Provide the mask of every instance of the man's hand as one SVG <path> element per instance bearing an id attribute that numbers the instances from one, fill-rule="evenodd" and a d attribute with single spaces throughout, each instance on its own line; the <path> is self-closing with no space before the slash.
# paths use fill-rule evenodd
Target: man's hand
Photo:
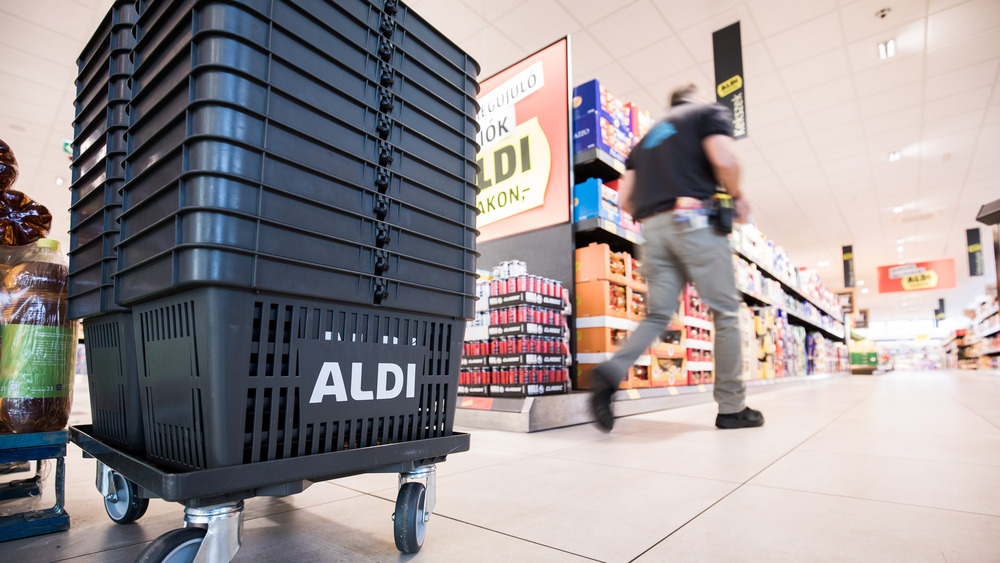
<path id="1" fill-rule="evenodd" d="M 745 198 L 742 197 L 735 199 L 735 211 L 737 220 L 744 223 L 749 222 L 749 219 L 751 210 L 749 205 Z"/>

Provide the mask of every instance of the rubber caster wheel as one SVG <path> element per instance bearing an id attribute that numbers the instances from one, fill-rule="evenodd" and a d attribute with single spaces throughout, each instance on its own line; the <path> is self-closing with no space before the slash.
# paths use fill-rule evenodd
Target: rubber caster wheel
<path id="1" fill-rule="evenodd" d="M 148 545 L 136 560 L 136 563 L 192 563 L 195 559 L 207 532 L 207 528 L 189 527 L 172 530 L 162 535 Z"/>
<path id="2" fill-rule="evenodd" d="M 418 482 L 406 482 L 400 489 L 396 501 L 395 512 L 393 516 L 395 545 L 400 552 L 407 554 L 417 553 L 421 548 L 424 540 L 426 525 L 423 518 L 425 499 L 425 486 Z"/>
<path id="3" fill-rule="evenodd" d="M 111 520 L 118 524 L 129 524 L 140 518 L 147 510 L 149 503 L 149 498 L 140 498 L 138 494 L 138 487 L 133 483 L 116 472 L 110 472 L 117 495 L 117 501 L 112 501 L 105 498 L 105 505 L 106 511 Z"/>

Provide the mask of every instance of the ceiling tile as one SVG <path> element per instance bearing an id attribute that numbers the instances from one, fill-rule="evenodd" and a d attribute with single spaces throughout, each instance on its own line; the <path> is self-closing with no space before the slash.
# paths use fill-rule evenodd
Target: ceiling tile
<path id="1" fill-rule="evenodd" d="M 485 50 L 479 51 L 479 56 L 475 58 L 482 68 L 478 79 L 482 81 L 522 59 L 528 52 L 517 45 L 493 26 L 489 26 L 482 31 L 483 36 L 469 38 L 461 43 L 465 45 L 478 42 L 480 46 L 485 46 Z"/>
<path id="2" fill-rule="evenodd" d="M 808 128 L 806 129 L 813 147 L 818 149 L 831 146 L 847 143 L 858 143 L 863 145 L 864 141 L 864 132 L 862 128 L 861 122 L 846 123 L 842 125 L 838 125 L 834 122 L 824 128 L 817 126 L 819 128 Z"/>
<path id="3" fill-rule="evenodd" d="M 680 40 L 675 36 L 670 36 L 640 50 L 626 58 L 623 63 L 634 76 L 641 76 L 644 82 L 655 82 L 676 74 L 693 66 L 695 63 Z"/>
<path id="4" fill-rule="evenodd" d="M 855 85 L 859 96 L 868 96 L 900 87 L 904 85 L 914 84 L 919 88 L 919 81 L 923 76 L 924 70 L 923 57 L 912 56 L 903 58 L 886 61 L 882 64 L 868 70 L 856 72 L 854 76 Z"/>
<path id="5" fill-rule="evenodd" d="M 928 45 L 930 49 L 934 50 L 964 39 L 969 36 L 994 29 L 1000 25 L 1000 4 L 994 0 L 973 0 L 930 15 L 928 22 Z"/>
<path id="6" fill-rule="evenodd" d="M 860 123 L 860 115 L 857 104 L 851 97 L 832 106 L 820 108 L 816 110 L 802 113 L 800 118 L 807 130 L 815 134 L 820 132 L 825 131 L 837 126 L 856 122 Z"/>
<path id="7" fill-rule="evenodd" d="M 765 102 L 752 102 L 748 100 L 746 111 L 746 115 L 748 122 L 752 128 L 782 121 L 795 117 L 794 109 L 783 98 Z M 1000 116 L 1000 107 L 997 112 L 999 118 Z"/>
<path id="8" fill-rule="evenodd" d="M 818 162 L 814 155 L 809 152 L 802 152 L 801 154 L 782 157 L 770 157 L 769 160 L 772 168 L 780 175 L 786 172 L 795 171 L 807 168 L 818 166 Z M 795 186 L 786 186 L 791 190 Z"/>
<path id="9" fill-rule="evenodd" d="M 491 22 L 504 15 L 525 2 L 527 0 L 506 0 L 503 2 L 493 2 L 478 0 L 464 0 L 466 6 L 488 22 Z M 422 14 L 433 7 L 430 5 L 437 3 L 437 0 L 426 0 L 416 7 L 418 12 Z M 581 4 L 585 0 L 579 0 Z M 625 0 L 616 0 L 620 2 Z"/>
<path id="10" fill-rule="evenodd" d="M 749 111 L 753 104 L 775 100 L 785 96 L 786 92 L 778 73 L 770 73 L 758 77 L 753 80 L 747 79 L 745 82 L 747 106 Z"/>
<path id="11" fill-rule="evenodd" d="M 606 17 L 630 4 L 633 0 L 558 0 L 563 8 L 581 25 L 585 27 L 598 23 Z M 480 0 L 474 0 L 486 6 L 502 5 L 506 2 L 484 2 Z M 537 2 L 528 2 L 533 5 Z"/>
<path id="12" fill-rule="evenodd" d="M 875 36 L 883 36 L 887 39 L 895 36 L 900 26 L 916 20 L 922 21 L 926 14 L 925 4 L 921 2 L 900 2 L 889 4 L 884 0 L 863 0 L 841 9 L 841 16 L 847 40 L 853 42 L 863 38 L 871 38 Z M 876 13 L 886 6 L 890 7 L 890 13 L 884 18 L 877 17 Z"/>
<path id="13" fill-rule="evenodd" d="M 613 57 L 624 60 L 633 53 L 653 43 L 666 35 L 667 23 L 656 9 L 648 1 L 639 1 L 626 6 L 608 15 L 601 20 L 589 25 L 588 29 Z M 550 23 L 538 19 L 540 26 Z M 533 18 L 537 17 L 530 14 L 526 17 Z"/>
<path id="14" fill-rule="evenodd" d="M 799 114 L 806 114 L 839 106 L 846 100 L 850 100 L 855 98 L 854 86 L 850 78 L 842 78 L 823 85 L 813 90 L 800 92 L 796 94 L 790 94 L 789 97 Z"/>
<path id="15" fill-rule="evenodd" d="M 787 89 L 791 93 L 822 89 L 824 84 L 839 79 L 846 78 L 850 72 L 845 49 L 836 49 L 820 55 L 785 67 L 779 72 Z"/>
<path id="16" fill-rule="evenodd" d="M 964 91 L 964 92 L 944 98 L 927 101 L 924 106 L 924 118 L 928 121 L 935 121 L 966 113 L 973 110 L 985 111 L 991 94 L 992 86 L 987 86 Z"/>
<path id="17" fill-rule="evenodd" d="M 480 32 L 487 23 L 479 14 L 460 0 L 438 0 L 421 6 L 419 12 L 423 17 L 447 37 L 457 42 Z"/>
<path id="18" fill-rule="evenodd" d="M 761 38 L 745 6 L 739 5 L 732 9 L 715 13 L 708 19 L 677 33 L 696 61 L 700 63 L 713 61 L 713 33 L 736 22 L 740 23 L 741 45 L 751 45 L 759 42 Z"/>
<path id="19" fill-rule="evenodd" d="M 765 36 L 771 36 L 799 25 L 806 24 L 824 14 L 828 14 L 837 8 L 836 2 L 832 0 L 817 0 L 806 2 L 794 0 L 752 0 L 748 3 L 750 10 L 759 26 L 761 33 Z"/>
<path id="20" fill-rule="evenodd" d="M 837 149 L 839 158 L 827 157 L 829 153 L 825 152 L 826 149 L 816 151 L 820 159 L 821 165 L 828 175 L 832 177 L 837 174 L 843 174 L 852 172 L 863 173 L 866 177 L 869 173 L 869 167 L 870 163 L 867 155 L 862 148 L 859 155 L 856 145 L 840 145 Z"/>
<path id="21" fill-rule="evenodd" d="M 0 19 L 0 30 L 7 34 L 7 25 L 17 25 L 14 20 L 10 20 L 6 16 L 12 16 L 45 28 L 57 34 L 74 39 L 77 45 L 82 48 L 83 44 L 89 39 L 97 25 L 110 8 L 111 2 L 103 2 L 107 6 L 101 11 L 93 11 L 84 6 L 63 0 L 34 0 L 30 2 L 10 2 L 0 3 L 0 12 L 7 15 Z M 96 18 L 92 26 L 90 22 Z"/>
<path id="22" fill-rule="evenodd" d="M 978 132 L 979 127 L 983 124 L 983 118 L 984 112 L 981 110 L 977 110 L 958 115 L 954 115 L 943 119 L 925 122 L 923 130 L 924 139 L 928 139 L 952 134 L 962 132 L 969 132 L 969 134 L 974 135 Z"/>
<path id="23" fill-rule="evenodd" d="M 535 1 L 522 4 L 491 23 L 503 31 L 510 39 L 529 53 L 534 52 L 578 29 L 577 23 L 561 5 L 551 1 Z"/>
<path id="24" fill-rule="evenodd" d="M 754 138 L 758 146 L 764 146 L 785 141 L 791 138 L 802 137 L 804 132 L 798 119 L 791 119 L 785 121 L 769 125 L 765 125 L 757 126 L 753 131 Z"/>
<path id="25" fill-rule="evenodd" d="M 578 30 L 571 35 L 572 63 L 575 84 L 581 83 L 575 80 L 575 76 L 591 72 L 612 62 L 612 57 L 603 46 L 598 43 L 590 32 L 586 30 Z"/>
<path id="26" fill-rule="evenodd" d="M 834 163 L 855 159 L 863 159 L 867 164 L 867 151 L 863 144 L 851 142 L 843 144 L 830 146 L 821 148 L 814 148 L 814 151 L 825 169 L 829 170 L 828 167 Z"/>
<path id="27" fill-rule="evenodd" d="M 965 92 L 971 88 L 992 86 L 997 76 L 997 70 L 1000 65 L 1000 58 L 969 66 L 959 70 L 926 79 L 925 89 L 927 102 Z"/>
<path id="28" fill-rule="evenodd" d="M 705 21 L 717 12 L 727 12 L 740 3 L 739 0 L 716 0 L 710 10 L 704 2 L 692 2 L 688 0 L 651 0 L 653 5 L 657 7 L 674 32 L 685 30 Z M 563 0 L 567 2 L 576 0 Z"/>
<path id="29" fill-rule="evenodd" d="M 929 50 L 926 56 L 928 76 L 935 76 L 963 68 L 967 66 L 1000 57 L 1000 33 L 992 31 L 975 34 L 968 34 L 961 39 L 944 47 Z"/>
<path id="30" fill-rule="evenodd" d="M 878 115 L 870 117 L 864 120 L 864 128 L 867 135 L 874 136 L 889 132 L 898 129 L 919 124 L 919 113 L 911 109 L 901 109 L 903 110 L 887 111 Z M 914 136 L 913 142 L 918 138 L 919 130 L 918 129 Z"/>
<path id="31" fill-rule="evenodd" d="M 640 87 L 640 85 L 632 75 L 623 67 L 617 63 L 613 63 L 596 70 L 594 74 L 594 78 L 598 78 L 610 93 L 620 97 L 622 93 L 630 92 Z M 577 80 L 578 84 L 586 81 L 587 79 Z"/>
<path id="32" fill-rule="evenodd" d="M 774 67 L 769 53 L 764 42 L 760 41 L 752 44 L 747 44 L 744 42 L 742 51 L 745 79 L 752 80 L 756 77 L 770 73 L 774 71 Z"/>
<path id="33" fill-rule="evenodd" d="M 865 118 L 877 116 L 889 110 L 897 110 L 907 108 L 918 108 L 923 102 L 923 89 L 918 81 L 910 84 L 875 94 L 862 97 L 858 100 L 861 116 Z"/>
<path id="34" fill-rule="evenodd" d="M 781 68 L 843 46 L 843 40 L 838 15 L 834 12 L 811 20 L 799 26 L 773 36 L 769 36 L 765 39 L 773 60 L 776 65 Z M 802 4 L 811 4 L 811 2 L 802 2 Z"/>

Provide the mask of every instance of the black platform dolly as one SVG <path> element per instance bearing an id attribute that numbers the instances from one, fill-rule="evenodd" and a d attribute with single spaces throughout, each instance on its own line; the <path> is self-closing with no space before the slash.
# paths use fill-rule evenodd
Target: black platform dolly
<path id="1" fill-rule="evenodd" d="M 448 436 L 227 467 L 183 472 L 169 472 L 133 455 L 112 447 L 95 438 L 90 425 L 70 426 L 70 440 L 97 461 L 97 488 L 104 497 L 109 516 L 117 523 L 129 523 L 142 516 L 151 497 L 185 505 L 185 527 L 170 531 L 153 541 L 139 558 L 143 561 L 173 563 L 230 562 L 241 546 L 244 500 L 258 496 L 286 496 L 301 492 L 313 483 L 364 473 L 399 473 L 399 491 L 393 516 L 395 544 L 402 553 L 413 553 L 419 550 L 423 542 L 425 528 L 435 505 L 435 464 L 444 461 L 448 454 L 469 451 L 469 434 L 456 432 Z"/>

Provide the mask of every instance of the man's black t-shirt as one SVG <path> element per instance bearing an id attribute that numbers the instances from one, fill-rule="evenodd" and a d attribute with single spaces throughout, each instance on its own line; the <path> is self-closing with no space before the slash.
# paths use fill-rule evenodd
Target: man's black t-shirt
<path id="1" fill-rule="evenodd" d="M 717 184 L 712 167 L 701 143 L 705 137 L 718 134 L 732 136 L 733 130 L 732 116 L 727 107 L 717 104 L 683 103 L 672 108 L 665 120 L 658 122 L 632 150 L 627 162 L 627 168 L 635 170 L 635 182 L 631 197 L 636 219 L 642 219 L 673 208 L 677 197 L 710 198 L 717 190 Z"/>

